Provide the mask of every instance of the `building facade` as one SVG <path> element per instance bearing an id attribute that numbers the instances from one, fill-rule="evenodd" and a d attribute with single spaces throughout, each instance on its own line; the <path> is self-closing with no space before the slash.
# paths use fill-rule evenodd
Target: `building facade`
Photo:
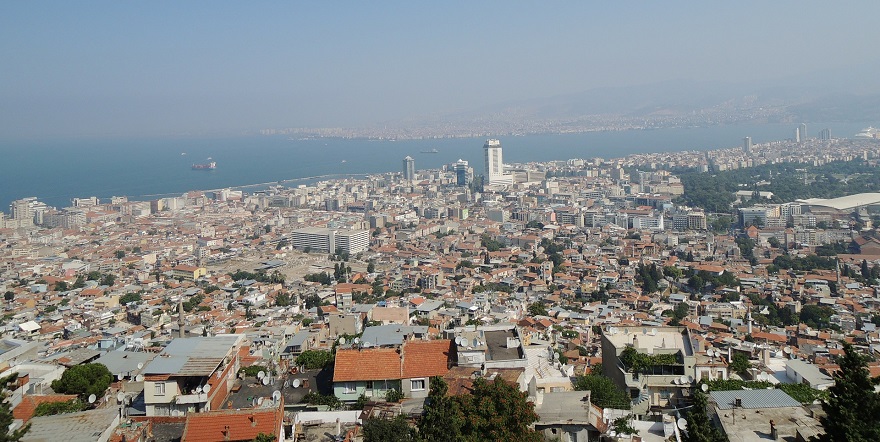
<path id="1" fill-rule="evenodd" d="M 403 160 L 403 167 L 402 171 L 404 180 L 411 181 L 415 179 L 415 161 L 411 156 L 406 156 Z"/>
<path id="2" fill-rule="evenodd" d="M 353 254 L 364 252 L 369 248 L 369 230 L 335 230 L 324 228 L 317 228 L 313 227 L 295 230 L 292 234 L 291 239 L 291 243 L 296 249 L 315 251 L 329 253 L 334 253 L 339 250 L 344 253 Z"/>

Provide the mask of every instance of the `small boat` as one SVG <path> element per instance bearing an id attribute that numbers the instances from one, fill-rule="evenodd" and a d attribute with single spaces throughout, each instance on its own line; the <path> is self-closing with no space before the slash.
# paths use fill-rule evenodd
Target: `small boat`
<path id="1" fill-rule="evenodd" d="M 216 162 L 212 161 L 211 162 L 200 164 L 192 164 L 192 169 L 195 170 L 212 170 L 216 169 Z"/>
<path id="2" fill-rule="evenodd" d="M 430 150 L 424 150 L 420 152 L 422 153 L 430 153 L 435 154 L 440 152 L 435 148 Z"/>

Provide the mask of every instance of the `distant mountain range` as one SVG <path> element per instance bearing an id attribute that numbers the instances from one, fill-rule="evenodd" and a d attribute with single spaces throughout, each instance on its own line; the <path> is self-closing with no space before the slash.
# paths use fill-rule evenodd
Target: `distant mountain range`
<path id="1" fill-rule="evenodd" d="M 599 88 L 576 93 L 534 99 L 516 100 L 464 111 L 412 119 L 408 123 L 419 121 L 427 125 L 434 125 L 441 121 L 450 122 L 484 120 L 504 121 L 555 120 L 579 120 L 589 116 L 627 119 L 638 118 L 673 118 L 703 113 L 715 122 L 721 114 L 737 120 L 794 121 L 880 121 L 880 78 L 873 74 L 880 69 L 880 61 L 856 66 L 837 67 L 779 79 L 737 83 L 679 80 L 675 80 L 635 86 Z"/>

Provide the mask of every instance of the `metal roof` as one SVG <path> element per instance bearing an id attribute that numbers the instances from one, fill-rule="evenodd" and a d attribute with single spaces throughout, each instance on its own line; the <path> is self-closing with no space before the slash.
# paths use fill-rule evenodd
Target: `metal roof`
<path id="1" fill-rule="evenodd" d="M 120 351 L 109 351 L 93 362 L 105 365 L 112 374 L 127 374 L 130 372 L 139 372 L 136 366 L 140 363 L 145 364 L 156 356 L 154 353 L 144 352 Z"/>
<path id="2" fill-rule="evenodd" d="M 732 409 L 736 398 L 740 398 L 742 402 L 742 408 L 747 409 L 773 408 L 794 407 L 800 407 L 801 403 L 791 397 L 781 390 L 773 388 L 773 389 L 746 390 L 714 391 L 710 392 L 710 396 L 719 409 L 726 410 Z"/>
<path id="3" fill-rule="evenodd" d="M 87 411 L 49 416 L 35 417 L 29 421 L 31 426 L 30 430 L 21 438 L 22 442 L 62 441 L 69 442 L 90 442 L 102 439 L 110 429 L 115 427 L 118 423 L 118 416 L 119 412 L 117 407 L 110 407 L 103 409 L 99 408 Z"/>
<path id="4" fill-rule="evenodd" d="M 143 374 L 166 374 L 174 376 L 210 376 L 222 362 L 224 358 L 238 341 L 245 337 L 241 335 L 219 335 L 211 337 L 178 338 L 171 341 L 163 351 L 145 367 Z"/>
<path id="5" fill-rule="evenodd" d="M 837 198 L 827 199 L 814 198 L 798 200 L 797 201 L 813 206 L 827 207 L 839 210 L 851 209 L 856 207 L 869 205 L 880 204 L 880 193 L 861 193 Z"/>

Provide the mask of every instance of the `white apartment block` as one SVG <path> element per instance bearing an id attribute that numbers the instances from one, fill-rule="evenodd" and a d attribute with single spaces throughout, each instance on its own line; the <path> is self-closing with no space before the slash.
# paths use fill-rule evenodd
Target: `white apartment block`
<path id="1" fill-rule="evenodd" d="M 354 254 L 363 252 L 368 249 L 370 236 L 368 230 L 335 230 L 324 228 L 311 227 L 296 230 L 292 233 L 291 242 L 294 248 L 330 253 L 335 253 L 336 249 L 341 249 L 345 253 Z"/>

